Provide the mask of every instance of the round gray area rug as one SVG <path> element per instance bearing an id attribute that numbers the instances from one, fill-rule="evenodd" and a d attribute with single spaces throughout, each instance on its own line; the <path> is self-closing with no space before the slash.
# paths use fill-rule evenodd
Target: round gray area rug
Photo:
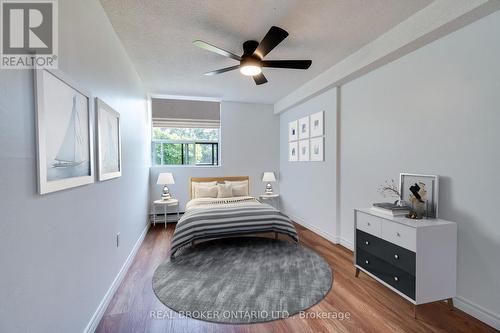
<path id="1" fill-rule="evenodd" d="M 330 290 L 333 280 L 332 272 L 329 266 L 321 256 L 309 249 L 291 242 L 266 238 L 248 237 L 213 240 L 182 250 L 177 254 L 175 259 L 164 262 L 156 270 L 153 277 L 153 289 L 160 301 L 171 309 L 192 318 L 221 323 L 252 323 L 269 321 L 287 317 L 306 309 L 319 302 Z"/>

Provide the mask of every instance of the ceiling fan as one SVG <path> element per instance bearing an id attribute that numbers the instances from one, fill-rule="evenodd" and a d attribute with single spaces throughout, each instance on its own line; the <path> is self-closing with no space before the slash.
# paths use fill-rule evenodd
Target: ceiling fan
<path id="1" fill-rule="evenodd" d="M 241 64 L 205 73 L 203 75 L 212 75 L 224 73 L 239 68 L 242 74 L 248 76 L 252 76 L 256 84 L 259 85 L 268 82 L 262 71 L 262 67 L 294 69 L 308 69 L 313 61 L 309 60 L 263 60 L 263 58 L 289 35 L 287 31 L 273 25 L 260 43 L 254 40 L 250 40 L 243 43 L 243 54 L 240 56 L 203 41 L 199 40 L 194 41 L 193 44 L 199 47 L 226 57 L 231 58 L 240 62 Z"/>

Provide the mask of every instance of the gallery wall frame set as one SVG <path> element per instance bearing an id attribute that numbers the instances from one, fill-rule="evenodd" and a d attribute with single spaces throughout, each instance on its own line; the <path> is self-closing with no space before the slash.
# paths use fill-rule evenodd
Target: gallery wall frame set
<path id="1" fill-rule="evenodd" d="M 80 87 L 66 74 L 59 70 L 34 69 L 36 129 L 38 194 L 44 194 L 89 184 L 94 183 L 95 179 L 94 166 L 94 119 L 97 124 L 98 140 L 97 159 L 100 164 L 108 158 L 116 159 L 117 163 L 111 163 L 115 168 L 107 169 L 103 166 L 98 168 L 99 180 L 105 180 L 121 176 L 121 138 L 119 118 L 119 113 L 113 110 L 97 98 L 95 103 L 97 112 L 94 112 L 92 95 L 86 90 Z M 110 129 L 116 133 L 104 134 Z M 110 153 L 116 152 L 112 158 Z M 108 146 L 114 144 L 115 148 Z M 105 151 L 108 155 L 104 156 Z"/>
<path id="2" fill-rule="evenodd" d="M 304 161 L 324 161 L 325 130 L 324 125 L 324 110 L 310 115 L 306 116 L 294 121 L 289 122 L 288 127 L 289 162 Z"/>

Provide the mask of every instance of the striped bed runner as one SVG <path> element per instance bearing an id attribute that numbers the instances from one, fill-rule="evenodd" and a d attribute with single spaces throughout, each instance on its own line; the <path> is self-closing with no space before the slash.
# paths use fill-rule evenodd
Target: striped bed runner
<path id="1" fill-rule="evenodd" d="M 294 225 L 288 217 L 273 207 L 267 204 L 247 205 L 241 203 L 232 207 L 224 207 L 204 208 L 188 210 L 181 218 L 177 224 L 171 244 L 171 257 L 173 257 L 177 250 L 189 244 L 194 240 L 198 240 L 230 236 L 249 234 L 268 232 L 276 232 L 290 236 L 296 242 L 298 242 L 298 237 Z"/>

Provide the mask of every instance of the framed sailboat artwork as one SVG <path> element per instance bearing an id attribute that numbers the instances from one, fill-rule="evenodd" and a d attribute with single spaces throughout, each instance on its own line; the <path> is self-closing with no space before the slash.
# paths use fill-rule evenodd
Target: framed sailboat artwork
<path id="1" fill-rule="evenodd" d="M 121 176 L 121 144 L 120 121 L 120 114 L 100 99 L 96 97 L 97 141 L 98 180 L 101 181 L 119 177 Z"/>
<path id="2" fill-rule="evenodd" d="M 36 69 L 35 74 L 37 148 L 38 193 L 44 194 L 89 184 L 94 182 L 93 163 L 94 163 L 93 142 L 92 101 L 90 94 L 76 85 L 66 74 L 58 70 Z"/>

